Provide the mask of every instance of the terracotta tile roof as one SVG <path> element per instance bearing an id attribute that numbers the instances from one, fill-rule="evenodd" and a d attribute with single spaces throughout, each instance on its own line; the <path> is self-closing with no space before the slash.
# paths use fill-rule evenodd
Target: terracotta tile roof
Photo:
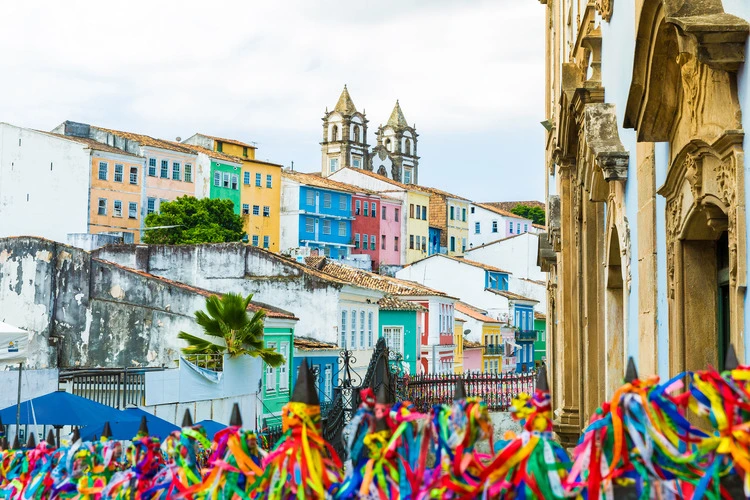
<path id="1" fill-rule="evenodd" d="M 338 350 L 339 348 L 337 344 L 319 341 L 308 337 L 296 336 L 295 334 L 294 341 L 294 348 L 302 351 L 321 350 Z"/>
<path id="2" fill-rule="evenodd" d="M 426 186 L 416 185 L 410 185 L 415 189 L 439 196 L 441 197 L 450 198 L 471 202 L 471 200 L 436 188 Z"/>
<path id="3" fill-rule="evenodd" d="M 446 254 L 434 254 L 424 258 L 406 265 L 403 267 L 405 268 L 430 259 L 433 258 L 440 257 L 445 258 L 489 271 L 503 273 L 508 274 L 512 274 L 511 272 L 489 265 L 461 257 L 450 256 Z"/>
<path id="4" fill-rule="evenodd" d="M 542 320 L 546 319 L 546 315 L 543 313 L 534 311 L 534 319 L 537 320 Z"/>
<path id="5" fill-rule="evenodd" d="M 87 145 L 90 149 L 133 157 L 140 158 L 145 158 L 142 156 L 138 155 L 113 147 L 90 138 L 85 138 L 76 136 L 72 136 L 42 131 L 37 131 L 48 135 L 58 137 Z"/>
<path id="6" fill-rule="evenodd" d="M 356 169 L 349 167 L 344 168 L 355 172 L 360 173 L 379 180 L 401 188 L 404 190 L 417 190 L 415 185 L 408 185 L 388 178 L 375 173 L 368 170 L 362 169 Z"/>
<path id="7" fill-rule="evenodd" d="M 539 301 L 535 299 L 526 297 L 509 291 L 504 291 L 488 288 L 484 290 L 504 297 L 510 300 L 520 300 L 525 301 L 534 302 L 538 303 Z"/>
<path id="8" fill-rule="evenodd" d="M 505 211 L 509 212 L 518 205 L 526 205 L 535 208 L 540 208 L 546 210 L 545 204 L 543 202 L 534 200 L 530 200 L 528 201 L 515 201 L 493 202 L 482 202 L 482 204 L 487 205 L 493 206 Z"/>
<path id="9" fill-rule="evenodd" d="M 543 281 L 539 280 L 535 280 L 527 278 L 519 278 L 519 280 L 525 281 L 546 287 L 546 283 Z"/>
<path id="10" fill-rule="evenodd" d="M 326 189 L 330 189 L 354 194 L 357 193 L 363 193 L 376 196 L 379 196 L 378 192 L 337 181 L 317 175 L 309 173 L 305 173 L 293 171 L 282 171 L 282 176 L 300 183 L 302 184 L 314 186 Z"/>
<path id="11" fill-rule="evenodd" d="M 135 269 L 102 259 L 92 257 L 92 261 L 98 262 L 121 269 L 128 272 L 139 275 L 145 278 L 152 279 L 183 290 L 207 297 L 215 295 L 220 297 L 222 294 L 210 291 L 166 278 Z M 246 310 L 255 312 L 259 310 L 265 311 L 267 317 L 297 320 L 293 313 L 284 310 L 273 306 L 258 302 L 251 302 Z"/>
<path id="12" fill-rule="evenodd" d="M 200 133 L 199 135 L 202 135 L 211 139 L 222 142 L 241 146 L 253 149 L 257 149 L 257 147 L 237 140 L 224 138 L 205 134 Z"/>
<path id="13" fill-rule="evenodd" d="M 514 218 L 522 220 L 530 220 L 512 213 L 506 210 L 497 207 L 491 204 L 483 203 L 475 203 L 473 204 L 482 208 L 503 216 L 508 217 Z"/>
<path id="14" fill-rule="evenodd" d="M 166 140 L 158 139 L 142 134 L 121 131 L 95 126 L 92 127 L 95 129 L 115 135 L 119 136 L 126 139 L 139 142 L 141 146 L 145 146 L 159 148 L 184 153 L 193 154 L 190 149 L 181 144 Z"/>
<path id="15" fill-rule="evenodd" d="M 546 231 L 547 228 L 546 225 L 544 225 L 532 223 L 532 227 Z"/>
<path id="16" fill-rule="evenodd" d="M 463 345 L 464 349 L 484 348 L 484 345 L 478 342 L 474 342 L 469 340 L 464 339 Z"/>
<path id="17" fill-rule="evenodd" d="M 454 317 L 454 321 L 456 321 L 464 323 L 468 320 L 466 320 L 456 317 Z"/>
<path id="18" fill-rule="evenodd" d="M 195 153 L 201 153 L 205 154 L 211 158 L 230 162 L 242 165 L 243 158 L 225 154 L 226 153 L 217 152 L 204 147 L 192 144 L 179 143 L 171 141 L 165 141 L 185 148 L 190 150 Z"/>
<path id="19" fill-rule="evenodd" d="M 532 236 L 537 236 L 536 234 L 530 233 L 519 233 L 492 241 L 466 250 L 468 252 L 478 249 L 486 247 L 497 243 L 518 237 L 523 235 L 528 234 Z"/>
<path id="20" fill-rule="evenodd" d="M 501 321 L 493 318 L 485 314 L 485 312 L 475 307 L 470 305 L 463 302 L 457 302 L 454 304 L 455 310 L 478 321 L 481 321 L 487 323 L 491 323 L 500 324 Z"/>
<path id="21" fill-rule="evenodd" d="M 372 273 L 332 261 L 325 257 L 308 257 L 305 262 L 311 267 L 349 283 L 368 288 L 385 292 L 392 295 L 401 296 L 433 296 L 450 297 L 443 292 L 435 290 L 414 282 Z"/>
<path id="22" fill-rule="evenodd" d="M 395 297 L 388 295 L 378 301 L 379 308 L 382 310 L 391 311 L 428 311 L 425 307 L 420 304 L 399 299 Z"/>

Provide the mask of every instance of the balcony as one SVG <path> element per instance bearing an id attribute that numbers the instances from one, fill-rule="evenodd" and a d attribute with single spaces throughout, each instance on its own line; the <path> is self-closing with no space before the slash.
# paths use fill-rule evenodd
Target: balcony
<path id="1" fill-rule="evenodd" d="M 485 346 L 484 356 L 499 356 L 503 355 L 503 353 L 504 349 L 502 345 L 489 344 Z"/>
<path id="2" fill-rule="evenodd" d="M 515 333 L 515 337 L 516 341 L 536 342 L 538 335 L 539 331 L 535 330 L 517 330 Z"/>

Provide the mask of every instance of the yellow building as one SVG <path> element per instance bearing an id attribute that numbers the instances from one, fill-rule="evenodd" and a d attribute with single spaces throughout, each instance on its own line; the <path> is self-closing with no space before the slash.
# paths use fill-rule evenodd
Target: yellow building
<path id="1" fill-rule="evenodd" d="M 468 223 L 470 200 L 435 188 L 416 185 L 412 187 L 430 194 L 429 215 L 428 219 L 431 230 L 428 252 L 430 255 L 436 253 L 446 253 L 450 256 L 463 256 L 467 247 L 469 234 Z"/>
<path id="2" fill-rule="evenodd" d="M 242 173 L 240 181 L 240 213 L 243 218 L 245 230 L 248 236 L 248 243 L 257 246 L 262 246 L 274 252 L 279 252 L 280 234 L 281 181 L 282 165 L 263 161 L 255 159 L 256 147 L 239 141 L 201 134 L 196 134 L 183 142 L 193 144 L 218 152 L 242 159 Z"/>
<path id="3" fill-rule="evenodd" d="M 462 302 L 456 302 L 455 307 L 456 318 L 465 320 L 467 328 L 472 332 L 478 332 L 480 335 L 474 334 L 474 338 L 479 338 L 481 343 L 484 347 L 481 359 L 481 369 L 485 372 L 503 372 L 503 344 L 504 344 L 500 321 L 487 315 L 486 311 Z"/>
<path id="4" fill-rule="evenodd" d="M 429 234 L 429 214 L 430 194 L 416 189 L 412 189 L 411 186 L 402 185 L 406 190 L 406 194 L 404 206 L 405 216 L 405 228 L 401 230 L 405 237 L 405 258 L 403 262 L 404 265 L 410 264 L 428 256 Z"/>
<path id="5" fill-rule="evenodd" d="M 454 373 L 461 374 L 464 372 L 464 366 L 463 362 L 464 356 L 464 339 L 463 337 L 464 327 L 466 320 L 455 317 L 454 318 Z"/>

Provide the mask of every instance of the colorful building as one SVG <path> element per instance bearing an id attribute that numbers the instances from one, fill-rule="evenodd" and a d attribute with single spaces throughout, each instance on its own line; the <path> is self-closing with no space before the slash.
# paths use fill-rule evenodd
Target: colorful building
<path id="1" fill-rule="evenodd" d="M 361 187 L 358 193 L 355 187 L 352 188 L 352 211 L 354 218 L 352 222 L 352 229 L 354 245 L 351 251 L 352 254 L 364 254 L 370 257 L 372 263 L 371 270 L 377 270 L 380 259 L 381 246 L 380 235 L 381 213 L 380 215 L 381 202 L 380 198 L 375 192 L 362 192 Z"/>
<path id="2" fill-rule="evenodd" d="M 464 335 L 480 338 L 480 342 L 483 347 L 481 370 L 485 372 L 499 372 L 503 371 L 503 359 L 505 352 L 500 320 L 495 319 L 487 315 L 487 311 L 481 309 L 463 302 L 455 303 L 456 317 L 465 320 Z"/>
<path id="3" fill-rule="evenodd" d="M 469 210 L 471 202 L 467 199 L 435 188 L 420 186 L 414 186 L 419 190 L 429 194 L 429 229 L 430 235 L 429 254 L 440 253 L 445 253 L 451 256 L 462 256 L 467 249 L 468 239 L 468 222 Z"/>
<path id="4" fill-rule="evenodd" d="M 280 251 L 281 189 L 281 179 L 282 165 L 255 159 L 257 147 L 240 141 L 201 134 L 195 134 L 183 142 L 198 145 L 233 158 L 234 162 L 212 165 L 212 174 L 218 170 L 221 174 L 221 186 L 211 186 L 216 188 L 216 192 L 236 201 L 236 213 L 242 215 L 249 243 L 276 252 Z M 230 189 L 234 190 L 232 181 L 234 173 L 238 175 L 237 192 L 229 192 L 224 184 L 224 172 L 230 175 Z M 237 164 L 241 167 L 239 171 L 230 171 L 227 167 Z"/>
<path id="5" fill-rule="evenodd" d="M 475 342 L 464 339 L 463 349 L 463 360 L 464 372 L 482 372 L 484 369 L 484 345 L 478 342 Z"/>
<path id="6" fill-rule="evenodd" d="M 379 237 L 380 243 L 379 262 L 379 266 L 402 266 L 401 253 L 401 246 L 403 242 L 401 229 L 402 225 L 401 212 L 402 214 L 402 205 L 400 201 L 386 196 L 381 196 L 380 223 L 380 233 Z"/>
<path id="7" fill-rule="evenodd" d="M 339 356 L 340 350 L 338 344 L 324 342 L 301 336 L 297 336 L 294 340 L 295 353 L 292 374 L 292 387 L 294 387 L 299 367 L 304 359 L 308 362 L 315 379 L 321 406 L 321 411 L 324 415 L 334 400 L 334 387 L 339 386 Z"/>
<path id="8" fill-rule="evenodd" d="M 534 344 L 534 362 L 536 367 L 538 367 L 542 364 L 546 364 L 547 356 L 546 327 L 546 315 L 539 312 L 534 312 L 534 329 L 536 330 L 537 334 L 536 340 Z"/>
<path id="9" fill-rule="evenodd" d="M 399 299 L 390 295 L 385 297 L 378 302 L 379 310 L 380 336 L 386 338 L 386 345 L 394 352 L 402 356 L 402 361 L 404 372 L 411 375 L 419 373 L 419 361 L 421 346 L 421 342 L 419 326 L 424 323 L 424 319 L 427 309 L 420 304 Z"/>
<path id="10" fill-rule="evenodd" d="M 471 203 L 469 207 L 468 230 L 468 248 L 475 247 L 510 236 L 529 232 L 536 233 L 537 231 L 533 226 L 533 222 L 529 219 L 516 215 L 493 204 L 485 203 Z"/>
<path id="11" fill-rule="evenodd" d="M 460 318 L 456 316 L 454 319 L 454 345 L 455 347 L 454 352 L 455 354 L 454 371 L 457 375 L 463 373 L 465 369 L 464 364 L 464 337 L 463 337 L 466 320 Z"/>
<path id="12" fill-rule="evenodd" d="M 339 259 L 347 257 L 356 244 L 352 230 L 352 222 L 354 218 L 352 211 L 352 187 L 316 175 L 285 171 L 282 175 L 283 192 L 281 248 L 283 253 L 300 248 L 310 248 L 313 254 Z"/>

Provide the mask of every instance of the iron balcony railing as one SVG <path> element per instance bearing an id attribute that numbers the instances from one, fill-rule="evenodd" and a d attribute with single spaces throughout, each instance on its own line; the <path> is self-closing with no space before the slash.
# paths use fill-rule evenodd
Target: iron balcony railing
<path id="1" fill-rule="evenodd" d="M 145 372 L 163 370 L 163 368 L 146 368 L 128 369 L 116 368 L 112 369 L 106 368 L 96 369 L 68 370 L 60 372 L 59 381 L 61 388 L 76 395 L 84 397 L 115 408 L 122 409 L 132 406 L 141 406 L 145 404 Z"/>
<path id="2" fill-rule="evenodd" d="M 500 345 L 489 344 L 485 346 L 485 350 L 484 355 L 487 356 L 498 356 L 503 355 L 504 348 Z"/>
<path id="3" fill-rule="evenodd" d="M 538 330 L 518 330 L 515 334 L 515 339 L 518 341 L 531 341 L 536 342 L 538 335 Z"/>

